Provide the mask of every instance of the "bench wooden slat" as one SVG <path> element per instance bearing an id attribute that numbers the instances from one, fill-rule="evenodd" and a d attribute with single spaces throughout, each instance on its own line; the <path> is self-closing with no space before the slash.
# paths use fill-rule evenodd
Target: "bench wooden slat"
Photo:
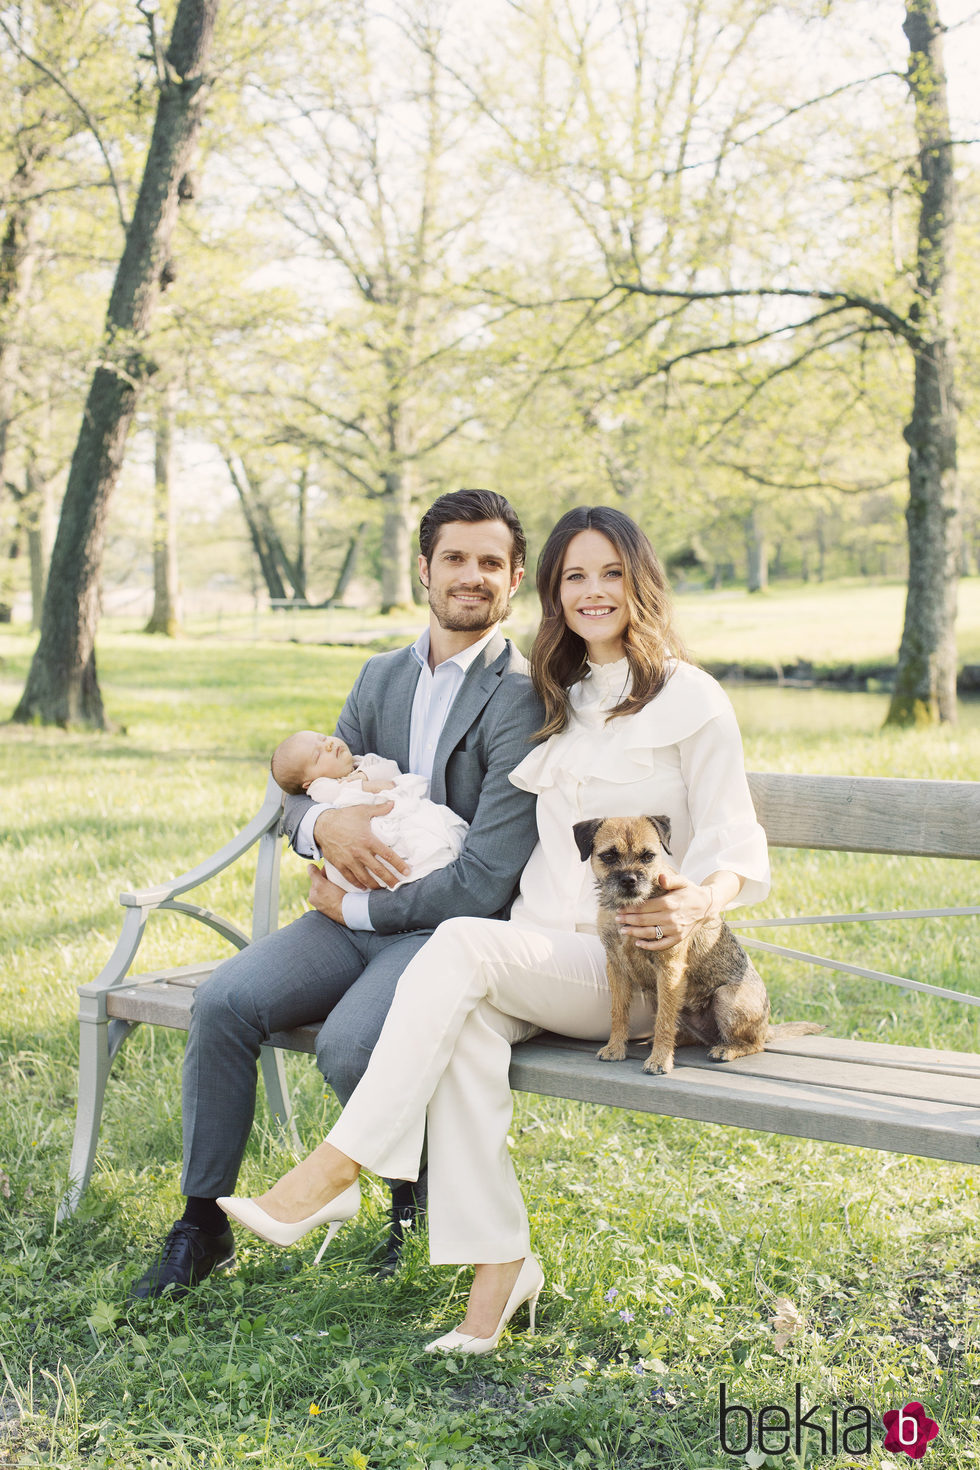
<path id="1" fill-rule="evenodd" d="M 980 1088 L 980 1053 L 943 1050 L 843 1038 L 824 1033 L 769 1041 L 764 1056 L 803 1057 L 838 1062 L 859 1063 L 866 1066 L 969 1078 Z M 534 1039 L 548 1045 L 594 1054 L 598 1048 L 598 1042 L 571 1038 L 543 1031 Z M 643 1060 L 648 1052 L 648 1046 L 639 1040 L 629 1043 L 630 1056 Z M 677 1050 L 676 1060 L 679 1065 L 697 1052 L 697 1048 L 685 1048 Z M 741 1067 L 751 1063 L 752 1058 L 745 1058 L 734 1064 Z M 980 1089 L 974 1096 L 980 1107 Z"/>
<path id="2" fill-rule="evenodd" d="M 767 1046 L 767 1054 L 796 1055 L 803 1046 L 808 1056 L 862 1063 L 869 1066 L 903 1069 L 968 1077 L 980 1088 L 980 1054 L 901 1045 L 821 1035 L 772 1041 Z"/>
<path id="3" fill-rule="evenodd" d="M 920 1067 L 903 1068 L 893 1054 L 907 1049 L 864 1042 L 850 1043 L 854 1059 L 827 1056 L 828 1037 L 793 1038 L 791 1049 L 768 1052 L 723 1065 L 711 1063 L 702 1048 L 683 1048 L 669 1077 L 651 1077 L 640 1070 L 646 1048 L 633 1045 L 634 1059 L 623 1064 L 602 1063 L 595 1056 L 596 1043 L 547 1036 L 514 1047 L 510 1081 L 516 1089 L 643 1111 L 971 1163 L 980 1163 L 980 1102 L 968 1054 L 942 1053 L 945 1058 L 960 1058 L 964 1071 L 932 1072 Z M 119 987 L 109 998 L 110 1015 L 187 1030 L 193 991 L 187 984 L 153 983 Z M 274 1036 L 270 1044 L 311 1054 L 319 1027 L 314 1024 Z"/>
<path id="4" fill-rule="evenodd" d="M 769 1050 L 723 1064 L 711 1062 L 704 1047 L 681 1047 L 675 1054 L 675 1068 L 738 1075 L 821 1089 L 842 1089 L 902 1099 L 937 1101 L 974 1109 L 980 1119 L 980 1066 L 976 1071 L 934 1072 L 901 1066 L 901 1047 L 889 1049 L 900 1054 L 888 1064 L 873 1062 L 873 1043 L 866 1043 L 863 1052 L 851 1057 L 829 1056 L 819 1037 L 797 1038 L 794 1051 Z M 575 1041 L 547 1033 L 533 1039 L 544 1045 L 572 1051 L 586 1057 L 595 1057 L 599 1044 L 593 1041 Z M 642 1065 L 649 1053 L 649 1045 L 632 1042 L 626 1062 L 602 1064 L 613 1070 Z M 659 1087 L 665 1078 L 647 1074 L 650 1087 Z M 615 1074 L 610 1083 L 615 1087 Z"/>
<path id="5" fill-rule="evenodd" d="M 188 1031 L 195 984 L 188 973 L 183 973 L 175 984 L 170 984 L 171 972 L 160 972 L 167 978 L 159 978 L 151 972 L 134 978 L 134 982 L 111 991 L 107 997 L 107 1013 L 112 1018 L 167 1027 L 173 1029 Z M 314 1024 L 274 1034 L 268 1044 L 288 1050 L 313 1054 L 319 1025 Z M 182 967 L 184 972 L 196 970 L 202 980 L 214 969 L 219 961 L 194 967 Z"/>
<path id="6" fill-rule="evenodd" d="M 561 1048 L 530 1040 L 514 1047 L 510 1085 L 519 1090 L 660 1114 L 973 1164 L 980 1163 L 980 1107 L 814 1086 L 737 1073 L 732 1066 L 682 1066 L 666 1077 L 650 1078 L 637 1067 L 631 1072 L 619 1066 L 620 1077 L 609 1078 L 613 1065 Z"/>
<path id="7" fill-rule="evenodd" d="M 315 1051 L 315 1044 L 316 1038 L 321 1028 L 322 1023 L 314 1023 L 298 1027 L 290 1031 L 274 1033 L 270 1038 L 269 1045 L 312 1055 Z"/>
<path id="8" fill-rule="evenodd" d="M 129 990 L 145 985 L 161 983 L 194 988 L 211 974 L 221 961 L 214 959 L 181 966 L 145 972 L 129 976 L 124 987 Z"/>
<path id="9" fill-rule="evenodd" d="M 956 858 L 980 858 L 980 782 L 842 777 L 749 772 L 748 779 L 756 811 L 771 846 Z"/>
<path id="10" fill-rule="evenodd" d="M 121 986 L 108 994 L 106 1002 L 107 1014 L 112 1018 L 185 1030 L 189 1028 L 190 1014 L 195 987 L 184 984 L 171 985 L 164 980 L 156 980 L 151 983 Z"/>

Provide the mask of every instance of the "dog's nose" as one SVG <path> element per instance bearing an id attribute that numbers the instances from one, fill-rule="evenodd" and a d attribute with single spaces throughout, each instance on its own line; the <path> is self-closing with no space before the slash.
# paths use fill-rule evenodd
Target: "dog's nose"
<path id="1" fill-rule="evenodd" d="M 638 875 L 631 872 L 621 873 L 621 882 L 624 888 L 634 890 L 637 888 L 639 881 Z"/>

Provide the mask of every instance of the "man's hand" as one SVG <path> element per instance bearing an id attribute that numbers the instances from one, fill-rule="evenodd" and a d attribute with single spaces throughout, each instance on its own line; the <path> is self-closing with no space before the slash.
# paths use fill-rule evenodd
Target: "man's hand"
<path id="1" fill-rule="evenodd" d="M 321 853 L 350 883 L 359 888 L 372 890 L 391 886 L 399 880 L 386 864 L 396 869 L 398 875 L 407 876 L 410 870 L 402 858 L 375 836 L 371 828 L 371 817 L 387 814 L 392 808 L 392 802 L 379 805 L 351 807 L 321 812 L 315 821 L 314 836 Z"/>
<path id="2" fill-rule="evenodd" d="M 311 907 L 340 924 L 344 923 L 342 908 L 344 890 L 327 878 L 322 869 L 313 862 L 309 865 L 310 889 L 309 900 Z"/>

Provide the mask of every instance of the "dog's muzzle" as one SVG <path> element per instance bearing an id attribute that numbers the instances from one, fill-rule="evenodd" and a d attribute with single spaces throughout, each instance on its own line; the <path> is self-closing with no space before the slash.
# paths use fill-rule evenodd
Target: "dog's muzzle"
<path id="1" fill-rule="evenodd" d="M 645 897 L 649 889 L 649 881 L 647 873 L 642 870 L 620 870 L 604 875 L 600 885 L 600 891 L 604 899 L 611 899 L 624 903 L 635 902 L 638 898 Z"/>

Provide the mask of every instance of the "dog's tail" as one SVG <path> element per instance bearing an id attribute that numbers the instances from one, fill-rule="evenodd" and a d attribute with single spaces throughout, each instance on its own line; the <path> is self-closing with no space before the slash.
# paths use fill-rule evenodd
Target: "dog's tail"
<path id="1" fill-rule="evenodd" d="M 808 1022 L 795 1022 L 768 1026 L 766 1041 L 823 1033 L 826 1027 Z"/>

